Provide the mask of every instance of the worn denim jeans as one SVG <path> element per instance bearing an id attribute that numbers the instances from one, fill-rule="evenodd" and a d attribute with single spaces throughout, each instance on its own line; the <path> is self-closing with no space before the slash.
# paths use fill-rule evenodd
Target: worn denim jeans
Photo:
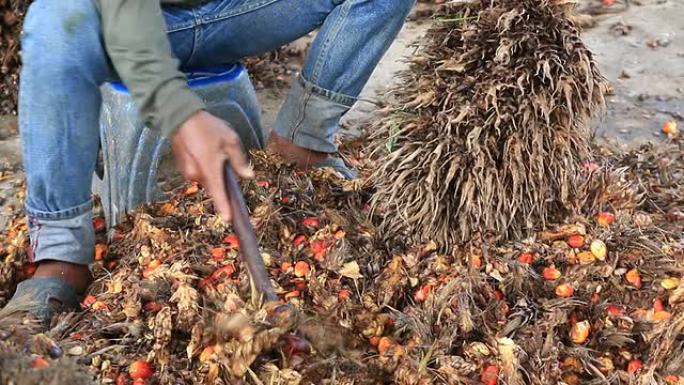
<path id="1" fill-rule="evenodd" d="M 27 13 L 22 40 L 23 68 L 21 73 L 19 119 L 28 187 L 27 206 L 33 260 L 57 260 L 86 265 L 92 262 L 94 250 L 91 185 L 99 144 L 100 87 L 106 80 L 116 76 L 103 46 L 98 12 L 93 0 L 35 0 Z M 334 139 L 341 118 L 355 102 L 374 69 L 399 31 L 415 0 L 213 0 L 193 8 L 165 7 L 164 12 L 171 46 L 183 66 L 204 66 L 237 62 L 243 57 L 271 51 L 316 29 L 320 30 L 312 46 L 301 74 L 294 82 L 279 113 L 274 129 L 277 134 L 309 149 L 331 153 L 337 151 Z"/>

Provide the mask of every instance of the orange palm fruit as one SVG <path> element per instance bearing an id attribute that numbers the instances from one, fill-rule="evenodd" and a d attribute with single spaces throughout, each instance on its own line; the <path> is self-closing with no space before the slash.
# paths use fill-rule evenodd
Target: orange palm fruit
<path id="1" fill-rule="evenodd" d="M 165 202 L 159 209 L 159 214 L 165 216 L 169 216 L 175 214 L 177 211 L 177 202 Z"/>
<path id="2" fill-rule="evenodd" d="M 304 235 L 298 235 L 293 239 L 293 243 L 295 246 L 299 246 L 305 242 L 306 242 L 306 236 Z"/>
<path id="3" fill-rule="evenodd" d="M 518 258 L 518 260 L 520 263 L 529 264 L 533 263 L 534 259 L 534 257 L 533 253 L 526 252 L 528 253 L 522 253 Z"/>
<path id="4" fill-rule="evenodd" d="M 225 258 L 225 249 L 221 247 L 211 248 L 212 259 L 219 262 L 224 260 Z"/>
<path id="5" fill-rule="evenodd" d="M 600 294 L 595 292 L 596 293 L 592 293 L 591 298 L 591 302 L 594 303 L 598 303 L 601 299 Z"/>
<path id="6" fill-rule="evenodd" d="M 576 323 L 571 329 L 570 336 L 572 341 L 577 344 L 583 344 L 587 340 L 590 333 L 590 325 L 588 321 L 584 321 Z"/>
<path id="7" fill-rule="evenodd" d="M 614 316 L 620 316 L 624 314 L 624 310 L 621 306 L 612 304 L 607 306 L 606 311 L 609 315 Z"/>
<path id="8" fill-rule="evenodd" d="M 338 293 L 338 299 L 341 303 L 342 302 L 349 300 L 351 296 L 351 292 L 347 289 L 341 289 Z"/>
<path id="9" fill-rule="evenodd" d="M 607 255 L 607 247 L 605 243 L 601 240 L 596 239 L 591 242 L 590 247 L 591 252 L 598 260 L 603 261 L 606 259 Z"/>
<path id="10" fill-rule="evenodd" d="M 260 179 L 255 182 L 259 187 L 266 188 L 266 189 L 270 187 L 270 185 L 269 181 L 261 179 Z"/>
<path id="11" fill-rule="evenodd" d="M 129 376 L 133 379 L 147 379 L 151 377 L 154 372 L 153 368 L 147 361 L 141 360 L 136 360 L 131 363 L 128 370 Z"/>
<path id="12" fill-rule="evenodd" d="M 145 278 L 147 278 L 153 275 L 153 274 L 156 269 L 154 268 L 148 268 L 150 267 L 143 269 L 142 276 Z"/>
<path id="13" fill-rule="evenodd" d="M 81 304 L 82 307 L 87 308 L 94 304 L 97 300 L 95 296 L 91 295 L 87 295 L 84 299 Z"/>
<path id="14" fill-rule="evenodd" d="M 377 347 L 379 343 L 380 339 L 380 337 L 378 336 L 372 336 L 371 338 L 370 336 L 369 342 L 372 346 Z"/>
<path id="15" fill-rule="evenodd" d="M 575 235 L 571 235 L 567 240 L 568 245 L 574 248 L 580 248 L 584 246 L 585 242 L 585 237 L 582 235 L 577 234 Z"/>
<path id="16" fill-rule="evenodd" d="M 314 217 L 306 217 L 302 222 L 303 226 L 311 228 L 316 229 L 320 227 L 320 221 L 318 218 Z"/>
<path id="17" fill-rule="evenodd" d="M 308 263 L 304 261 L 298 261 L 295 265 L 294 269 L 294 273 L 296 277 L 302 278 L 308 275 L 309 271 L 310 271 L 310 267 Z"/>
<path id="18" fill-rule="evenodd" d="M 560 367 L 565 370 L 570 369 L 575 369 L 573 370 L 579 371 L 583 369 L 583 366 L 576 357 L 572 356 L 568 356 L 560 363 Z"/>
<path id="19" fill-rule="evenodd" d="M 428 297 L 429 293 L 431 289 L 430 285 L 422 285 L 414 294 L 414 300 L 417 302 L 424 302 Z"/>
<path id="20" fill-rule="evenodd" d="M 200 362 L 203 363 L 207 361 L 211 358 L 214 353 L 214 349 L 213 346 L 206 346 L 200 354 L 199 359 Z"/>
<path id="21" fill-rule="evenodd" d="M 126 380 L 126 375 L 123 373 L 119 373 L 116 379 L 115 385 L 126 385 L 127 381 Z"/>
<path id="22" fill-rule="evenodd" d="M 658 322 L 661 321 L 665 321 L 671 319 L 672 315 L 670 312 L 663 310 L 659 310 L 661 311 L 655 311 L 651 317 L 652 321 Z"/>
<path id="23" fill-rule="evenodd" d="M 595 262 L 597 258 L 595 256 L 592 252 L 585 251 L 583 252 L 578 253 L 576 257 L 580 264 L 585 265 L 591 264 Z"/>
<path id="24" fill-rule="evenodd" d="M 643 365 L 640 359 L 634 359 L 630 361 L 629 362 L 627 366 L 627 371 L 632 374 L 636 373 L 642 369 Z"/>
<path id="25" fill-rule="evenodd" d="M 71 340 L 75 341 L 79 341 L 83 339 L 83 335 L 81 333 L 77 332 L 72 332 L 74 333 L 70 333 L 69 338 Z"/>
<path id="26" fill-rule="evenodd" d="M 103 302 L 101 301 L 95 301 L 97 302 L 93 303 L 91 308 L 93 311 L 108 310 L 108 306 Z"/>
<path id="27" fill-rule="evenodd" d="M 107 244 L 99 243 L 95 245 L 95 261 L 99 261 L 103 260 L 106 255 L 108 248 Z"/>
<path id="28" fill-rule="evenodd" d="M 542 274 L 544 279 L 547 280 L 551 281 L 559 279 L 561 276 L 561 272 L 558 270 L 552 265 L 553 266 L 547 267 L 544 269 Z"/>
<path id="29" fill-rule="evenodd" d="M 648 317 L 649 311 L 646 311 L 648 310 L 641 308 L 637 308 L 639 309 L 635 309 L 630 315 L 633 319 L 640 320 L 646 319 Z"/>
<path id="30" fill-rule="evenodd" d="M 487 385 L 496 385 L 498 381 L 498 375 L 499 371 L 498 367 L 493 365 L 489 365 L 484 368 L 481 373 L 480 377 L 482 384 Z"/>
<path id="31" fill-rule="evenodd" d="M 320 261 L 324 259 L 327 252 L 327 244 L 325 240 L 316 240 L 311 243 L 311 248 L 314 254 L 314 259 L 318 261 Z"/>
<path id="32" fill-rule="evenodd" d="M 190 196 L 196 194 L 199 190 L 199 185 L 196 183 L 194 183 L 188 187 L 187 188 L 184 193 L 186 197 L 187 196 Z"/>
<path id="33" fill-rule="evenodd" d="M 656 298 L 654 301 L 654 303 L 653 307 L 654 311 L 661 311 L 665 309 L 665 307 L 661 299 L 660 298 Z"/>
<path id="34" fill-rule="evenodd" d="M 34 368 L 44 368 L 49 366 L 51 364 L 45 358 L 41 357 L 36 357 L 31 363 L 31 367 Z"/>
<path id="35" fill-rule="evenodd" d="M 163 305 L 159 303 L 155 302 L 149 302 L 144 305 L 143 306 L 143 310 L 147 311 L 148 312 L 159 312 L 163 307 Z"/>
<path id="36" fill-rule="evenodd" d="M 472 255 L 470 259 L 470 265 L 476 268 L 480 268 L 482 265 L 482 261 L 480 256 L 476 255 Z"/>
<path id="37" fill-rule="evenodd" d="M 565 283 L 567 284 L 562 284 L 556 287 L 555 292 L 557 296 L 565 298 L 572 296 L 574 293 L 574 289 L 572 285 Z"/>
<path id="38" fill-rule="evenodd" d="M 677 385 L 679 381 L 679 377 L 675 375 L 670 374 L 665 376 L 664 379 L 667 385 Z"/>
<path id="39" fill-rule="evenodd" d="M 669 136 L 674 136 L 678 134 L 678 130 L 677 123 L 674 121 L 669 121 L 665 123 L 664 122 L 662 129 L 663 133 Z"/>
<path id="40" fill-rule="evenodd" d="M 567 373 L 562 376 L 562 381 L 568 385 L 579 385 L 580 381 L 579 376 L 576 375 L 578 374 L 572 373 Z"/>
<path id="41" fill-rule="evenodd" d="M 222 267 L 220 267 L 213 271 L 209 278 L 211 282 L 212 281 L 217 281 L 231 278 L 234 273 L 235 273 L 235 269 L 233 265 L 229 264 Z"/>
<path id="42" fill-rule="evenodd" d="M 605 227 L 609 227 L 613 222 L 615 218 L 614 214 L 613 214 L 609 212 L 600 212 L 597 216 L 597 222 L 600 226 Z"/>
<path id="43" fill-rule="evenodd" d="M 379 340 L 377 347 L 378 351 L 381 355 L 383 355 L 387 354 L 390 349 L 397 344 L 389 337 L 381 337 Z"/>
<path id="44" fill-rule="evenodd" d="M 625 276 L 626 280 L 632 285 L 638 289 L 641 288 L 642 284 L 641 277 L 639 272 L 636 268 L 628 271 Z"/>
<path id="45" fill-rule="evenodd" d="M 117 242 L 123 239 L 124 238 L 124 234 L 122 232 L 115 230 L 112 233 L 112 241 Z"/>
<path id="46" fill-rule="evenodd" d="M 224 236 L 223 242 L 230 246 L 231 248 L 235 249 L 239 248 L 239 239 L 237 235 L 235 234 L 230 234 L 225 237 Z"/>
<path id="47" fill-rule="evenodd" d="M 104 230 L 106 227 L 106 222 L 104 218 L 100 217 L 95 217 L 93 220 L 93 224 L 95 231 L 99 232 L 100 231 Z"/>

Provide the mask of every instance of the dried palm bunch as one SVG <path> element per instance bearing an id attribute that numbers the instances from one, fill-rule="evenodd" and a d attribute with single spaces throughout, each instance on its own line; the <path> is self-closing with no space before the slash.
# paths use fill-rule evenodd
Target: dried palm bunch
<path id="1" fill-rule="evenodd" d="M 449 3 L 440 10 L 419 54 L 413 59 L 402 86 L 395 91 L 397 101 L 380 123 L 373 140 L 374 154 L 380 166 L 372 178 L 378 189 L 372 202 L 375 213 L 382 217 L 383 233 L 420 242 L 435 241 L 442 246 L 466 241 L 477 231 L 493 231 L 505 239 L 524 235 L 569 209 L 576 193 L 575 179 L 583 164 L 592 158 L 590 121 L 593 115 L 604 109 L 606 84 L 568 14 L 567 4 L 542 0 L 493 0 Z"/>

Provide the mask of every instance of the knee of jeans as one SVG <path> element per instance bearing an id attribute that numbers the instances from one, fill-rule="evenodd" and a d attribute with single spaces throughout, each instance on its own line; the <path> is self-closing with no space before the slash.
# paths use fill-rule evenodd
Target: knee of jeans
<path id="1" fill-rule="evenodd" d="M 96 62 L 104 62 L 100 56 L 104 55 L 104 49 L 102 45 L 100 21 L 99 14 L 93 0 L 71 0 L 65 1 L 43 0 L 35 0 L 30 6 L 25 19 L 22 37 L 22 56 L 25 66 L 36 66 L 47 72 L 52 70 L 61 71 L 80 71 Z"/>

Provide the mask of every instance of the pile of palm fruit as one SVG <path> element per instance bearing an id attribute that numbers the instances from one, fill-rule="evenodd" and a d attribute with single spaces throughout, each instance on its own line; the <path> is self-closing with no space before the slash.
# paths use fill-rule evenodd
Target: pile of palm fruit
<path id="1" fill-rule="evenodd" d="M 541 0 L 450 1 L 439 13 L 394 102 L 379 122 L 373 138 L 343 145 L 343 155 L 361 168 L 362 179 L 346 182 L 329 169 L 302 173 L 270 153 L 252 153 L 257 178 L 242 185 L 271 282 L 281 302 L 293 305 L 301 317 L 285 328 L 253 292 L 235 233 L 214 214 L 210 200 L 197 184 L 182 186 L 168 200 L 137 210 L 107 238 L 101 217 L 93 222 L 99 235 L 93 270 L 97 279 L 82 304 L 83 312 L 57 316 L 43 334 L 16 314 L 0 316 L 0 356 L 33 374 L 65 367 L 74 372 L 72 383 L 153 384 L 449 384 L 683 384 L 684 272 L 684 142 L 676 136 L 629 152 L 619 152 L 590 142 L 589 120 L 603 106 L 604 83 L 567 14 L 567 5 Z M 19 280 L 29 277 L 35 267 L 28 263 L 26 225 L 19 212 L 0 239 L 0 303 L 7 300 Z M 18 383 L 19 373 L 1 368 L 0 385 Z"/>

